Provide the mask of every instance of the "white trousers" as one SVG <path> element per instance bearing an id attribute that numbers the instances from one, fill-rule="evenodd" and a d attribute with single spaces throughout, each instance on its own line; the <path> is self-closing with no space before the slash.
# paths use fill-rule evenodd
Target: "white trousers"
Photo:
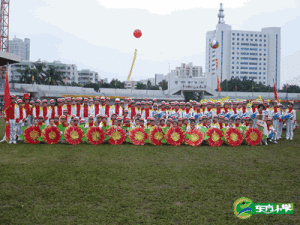
<path id="1" fill-rule="evenodd" d="M 17 127 L 16 121 L 15 119 L 11 119 L 9 120 L 10 126 L 10 141 L 16 141 Z"/>
<path id="2" fill-rule="evenodd" d="M 293 139 L 293 135 L 294 131 L 293 132 L 294 128 L 294 121 L 292 120 L 287 120 L 286 123 L 286 139 Z"/>

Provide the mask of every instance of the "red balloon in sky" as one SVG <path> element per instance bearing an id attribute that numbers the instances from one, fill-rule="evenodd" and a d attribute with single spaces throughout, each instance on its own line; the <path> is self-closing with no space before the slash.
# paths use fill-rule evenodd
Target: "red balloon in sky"
<path id="1" fill-rule="evenodd" d="M 142 34 L 141 30 L 137 29 L 136 29 L 133 34 L 135 34 L 133 35 L 137 38 L 139 38 L 143 35 Z"/>

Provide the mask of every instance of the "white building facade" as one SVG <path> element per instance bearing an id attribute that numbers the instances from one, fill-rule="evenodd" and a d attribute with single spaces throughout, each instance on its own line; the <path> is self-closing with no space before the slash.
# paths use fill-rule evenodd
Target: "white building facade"
<path id="1" fill-rule="evenodd" d="M 25 38 L 24 40 L 15 37 L 13 40 L 9 40 L 9 52 L 21 56 L 21 61 L 30 61 L 30 40 L 29 38 Z"/>
<path id="2" fill-rule="evenodd" d="M 75 64 L 65 64 L 58 61 L 51 62 L 43 61 L 32 62 L 28 61 L 24 61 L 19 63 L 13 64 L 9 66 L 9 74 L 10 80 L 17 81 L 19 81 L 22 74 L 23 73 L 18 70 L 24 71 L 28 68 L 33 69 L 35 68 L 35 63 L 42 63 L 46 66 L 45 70 L 49 69 L 50 65 L 58 69 L 56 70 L 62 72 L 63 83 L 64 82 L 68 82 L 66 83 L 71 84 L 73 82 L 78 83 L 77 76 L 78 78 L 77 65 Z"/>
<path id="3" fill-rule="evenodd" d="M 260 31 L 254 31 L 232 30 L 230 25 L 225 24 L 222 3 L 218 14 L 219 20 L 215 31 L 208 31 L 206 34 L 206 72 L 208 80 L 208 84 L 207 85 L 213 89 L 217 89 L 217 77 L 219 77 L 220 82 L 234 78 L 238 78 L 242 79 L 245 77 L 248 79 L 252 79 L 256 82 L 272 86 L 274 80 L 277 88 L 280 88 L 280 74 L 281 52 L 281 27 L 276 27 L 264 28 Z M 213 40 L 219 41 L 219 47 L 216 49 L 211 48 L 209 43 Z"/>
<path id="4" fill-rule="evenodd" d="M 182 62 L 181 67 L 176 67 L 176 69 L 171 71 L 171 72 L 176 74 L 177 76 L 182 77 L 199 77 L 203 76 L 202 67 L 200 66 L 193 66 L 193 65 L 191 62 L 187 64 L 183 63 Z"/>
<path id="5" fill-rule="evenodd" d="M 88 69 L 85 69 L 78 71 L 78 82 L 76 83 L 84 85 L 91 83 L 98 83 L 98 73 L 94 71 L 92 71 Z"/>

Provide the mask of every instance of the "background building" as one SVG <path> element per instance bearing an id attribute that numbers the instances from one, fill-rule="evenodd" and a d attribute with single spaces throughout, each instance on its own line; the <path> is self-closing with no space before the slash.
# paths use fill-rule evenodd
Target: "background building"
<path id="1" fill-rule="evenodd" d="M 56 67 L 58 71 L 62 72 L 63 81 L 69 83 L 69 84 L 73 82 L 78 83 L 78 75 L 77 68 L 76 64 L 66 64 L 62 63 L 59 61 L 50 62 L 44 61 L 40 61 L 40 60 L 36 62 L 30 62 L 24 61 L 20 63 L 10 65 L 9 68 L 9 74 L 10 80 L 17 81 L 19 81 L 22 74 L 22 73 L 19 72 L 19 70 L 24 71 L 29 67 L 30 69 L 34 69 L 35 67 L 34 63 L 44 63 L 46 67 L 45 70 L 46 70 L 51 66 L 52 66 Z"/>
<path id="2" fill-rule="evenodd" d="M 164 75 L 162 74 L 155 74 L 155 85 L 158 85 L 161 81 L 162 83 L 163 78 L 164 80 Z"/>
<path id="3" fill-rule="evenodd" d="M 94 71 L 92 71 L 88 69 L 85 69 L 78 71 L 78 82 L 76 83 L 84 85 L 91 83 L 98 83 L 98 73 Z"/>
<path id="4" fill-rule="evenodd" d="M 182 62 L 181 67 L 176 67 L 176 69 L 171 71 L 171 72 L 176 74 L 179 77 L 199 77 L 203 76 L 202 69 L 202 67 L 200 66 L 193 66 L 193 65 L 191 62 L 187 64 L 183 63 Z"/>
<path id="5" fill-rule="evenodd" d="M 21 56 L 21 61 L 27 60 L 25 61 L 30 61 L 30 40 L 29 38 L 25 38 L 24 41 L 22 39 L 14 37 L 13 40 L 9 40 L 9 52 Z"/>
<path id="6" fill-rule="evenodd" d="M 221 2 L 218 16 L 219 18 L 219 22 L 216 27 L 216 30 L 206 32 L 206 70 L 208 81 L 208 86 L 213 89 L 217 89 L 217 76 L 219 76 L 220 82 L 234 78 L 243 78 L 252 79 L 257 82 L 260 82 L 266 85 L 273 85 L 273 78 L 278 89 L 280 86 L 280 74 L 281 52 L 281 27 L 276 27 L 264 28 L 260 31 L 254 31 L 232 30 L 230 25 L 225 24 L 224 17 L 224 11 Z M 213 39 L 219 42 L 219 46 L 216 50 L 210 47 L 210 43 Z"/>

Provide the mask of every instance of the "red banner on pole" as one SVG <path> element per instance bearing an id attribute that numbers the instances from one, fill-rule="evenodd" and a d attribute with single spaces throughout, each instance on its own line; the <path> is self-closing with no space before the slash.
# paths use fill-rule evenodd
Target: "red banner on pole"
<path id="1" fill-rule="evenodd" d="M 274 94 L 275 100 L 278 100 L 277 92 L 275 82 L 273 78 L 274 90 Z"/>
<path id="2" fill-rule="evenodd" d="M 6 79 L 5 84 L 4 97 L 5 105 L 4 103 L 5 120 L 6 122 L 9 121 L 9 110 L 7 110 L 10 106 L 11 105 L 10 96 L 9 84 L 8 75 L 8 67 L 7 65 L 6 72 Z M 9 141 L 10 131 L 10 125 L 6 123 L 6 139 L 7 143 Z"/>
<path id="3" fill-rule="evenodd" d="M 217 76 L 217 81 L 218 87 L 218 91 L 221 92 L 221 88 L 219 78 L 218 74 Z"/>

